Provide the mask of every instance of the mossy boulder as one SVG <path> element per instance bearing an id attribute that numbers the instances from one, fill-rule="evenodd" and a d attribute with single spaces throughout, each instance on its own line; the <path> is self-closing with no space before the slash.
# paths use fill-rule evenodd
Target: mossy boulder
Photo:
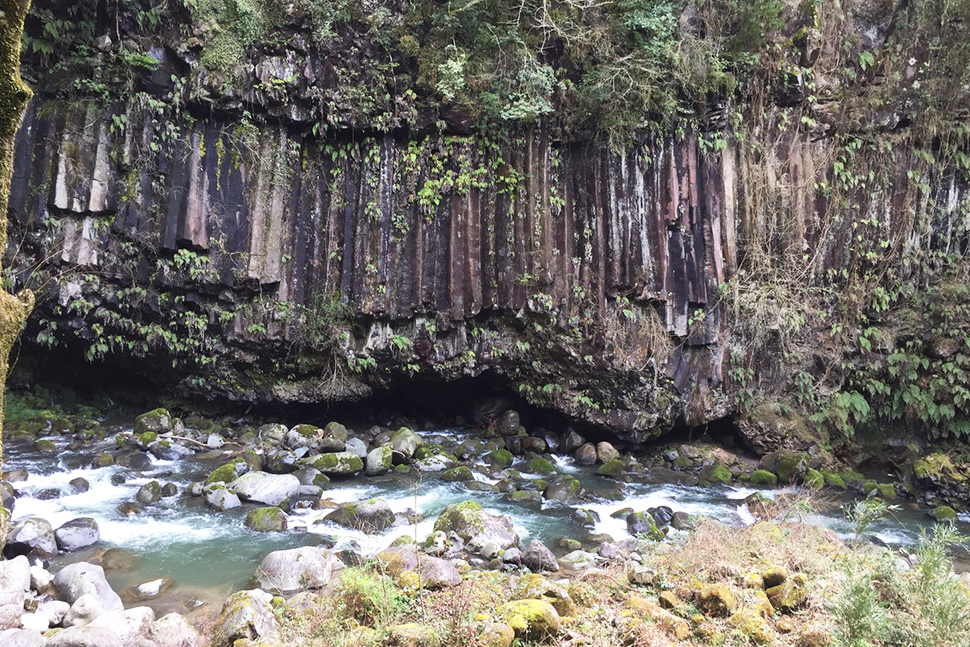
<path id="1" fill-rule="evenodd" d="M 730 625 L 748 639 L 756 644 L 765 645 L 772 643 L 775 638 L 775 633 L 771 626 L 763 616 L 756 610 L 752 608 L 745 608 L 733 614 L 728 621 Z"/>
<path id="2" fill-rule="evenodd" d="M 785 449 L 779 449 L 762 457 L 758 468 L 775 473 L 780 483 L 789 483 L 802 478 L 807 471 L 809 458 L 808 454 L 796 452 Z"/>
<path id="3" fill-rule="evenodd" d="M 514 458 L 510 451 L 504 449 L 497 449 L 484 455 L 484 461 L 496 469 L 504 469 L 512 465 Z"/>
<path id="4" fill-rule="evenodd" d="M 434 525 L 434 530 L 446 533 L 454 533 L 469 544 L 473 550 L 479 550 L 484 546 L 493 542 L 501 549 L 519 545 L 519 538 L 515 531 L 512 519 L 507 515 L 496 515 L 486 512 L 479 503 L 472 501 L 465 502 L 449 505 L 439 516 Z"/>
<path id="5" fill-rule="evenodd" d="M 930 514 L 937 522 L 954 521 L 957 519 L 957 512 L 951 507 L 943 505 L 944 506 L 939 506 L 933 509 Z"/>
<path id="6" fill-rule="evenodd" d="M 440 647 L 441 641 L 436 630 L 428 626 L 416 623 L 408 623 L 404 624 L 392 625 L 388 630 L 387 645 L 395 647 Z"/>
<path id="7" fill-rule="evenodd" d="M 750 484 L 764 486 L 773 486 L 777 484 L 778 478 L 775 474 L 769 471 L 761 469 L 758 469 L 750 474 L 747 479 Z"/>
<path id="8" fill-rule="evenodd" d="M 722 464 L 715 464 L 704 468 L 700 474 L 700 479 L 711 483 L 724 484 L 728 483 L 732 480 L 733 476 L 729 468 Z"/>
<path id="9" fill-rule="evenodd" d="M 543 497 L 548 500 L 569 503 L 574 501 L 579 495 L 582 489 L 581 483 L 576 477 L 567 474 L 558 476 L 550 480 L 543 491 Z"/>
<path id="10" fill-rule="evenodd" d="M 470 469 L 466 466 L 458 466 L 444 471 L 441 475 L 441 480 L 448 482 L 455 482 L 468 481 L 473 479 L 473 475 Z"/>
<path id="11" fill-rule="evenodd" d="M 143 505 L 147 505 L 155 503 L 159 501 L 161 497 L 161 485 L 156 479 L 143 485 L 136 494 L 136 500 Z"/>
<path id="12" fill-rule="evenodd" d="M 525 471 L 532 474 L 538 474 L 542 475 L 553 474 L 557 471 L 554 465 L 547 460 L 541 457 L 537 457 L 528 461 L 526 465 Z"/>
<path id="13" fill-rule="evenodd" d="M 483 647 L 509 647 L 515 639 L 515 632 L 508 624 L 489 622 L 484 627 L 478 637 L 477 644 Z"/>
<path id="14" fill-rule="evenodd" d="M 318 435 L 318 447 L 321 452 L 341 452 L 345 450 L 348 437 L 348 432 L 345 426 L 336 422 L 330 422 L 321 430 L 314 430 Z"/>
<path id="15" fill-rule="evenodd" d="M 308 464 L 321 472 L 330 476 L 347 476 L 355 474 L 364 469 L 364 464 L 361 458 L 352 452 L 332 452 L 318 455 L 309 460 Z"/>
<path id="16" fill-rule="evenodd" d="M 147 432 L 153 432 L 157 434 L 169 432 L 173 430 L 173 420 L 167 409 L 162 408 L 157 409 L 144 413 L 138 416 L 135 421 L 134 432 L 139 436 Z"/>
<path id="17" fill-rule="evenodd" d="M 274 596 L 260 589 L 236 592 L 226 600 L 221 615 L 216 621 L 212 634 L 212 647 L 229 647 L 239 641 L 251 641 L 277 631 L 279 625 L 273 605 Z"/>
<path id="18" fill-rule="evenodd" d="M 575 617 L 578 612 L 576 605 L 565 586 L 552 581 L 537 573 L 531 573 L 523 576 L 520 580 L 518 590 L 514 597 L 521 600 L 528 599 L 545 600 L 553 605 L 560 617 Z"/>
<path id="19" fill-rule="evenodd" d="M 114 464 L 115 460 L 113 456 L 103 453 L 98 455 L 94 458 L 92 462 L 92 466 L 96 468 L 106 467 Z"/>
<path id="20" fill-rule="evenodd" d="M 222 482 L 223 483 L 230 483 L 243 474 L 249 472 L 249 466 L 243 458 L 239 457 L 213 470 L 205 482 L 206 485 Z"/>
<path id="21" fill-rule="evenodd" d="M 389 444 L 393 452 L 395 463 L 404 463 L 411 460 L 418 448 L 422 443 L 421 438 L 413 431 L 406 427 L 402 427 L 393 433 L 390 438 Z"/>
<path id="22" fill-rule="evenodd" d="M 58 448 L 56 444 L 50 440 L 44 439 L 36 441 L 35 445 L 35 449 L 40 452 L 51 453 L 57 452 Z"/>
<path id="23" fill-rule="evenodd" d="M 366 474 L 369 476 L 377 476 L 385 474 L 393 468 L 393 451 L 390 446 L 384 445 L 371 450 L 367 455 L 366 460 Z"/>
<path id="24" fill-rule="evenodd" d="M 699 598 L 698 606 L 708 615 L 714 617 L 727 617 L 734 613 L 737 607 L 736 598 L 728 585 L 721 583 L 718 583 L 709 585 L 703 589 Z"/>
<path id="25" fill-rule="evenodd" d="M 914 464 L 913 470 L 915 475 L 918 479 L 926 479 L 933 482 L 937 482 L 942 479 L 951 479 L 957 481 L 962 481 L 966 479 L 955 467 L 950 458 L 944 454 L 938 453 L 934 453 L 917 460 Z"/>
<path id="26" fill-rule="evenodd" d="M 614 459 L 603 464 L 597 469 L 597 473 L 600 475 L 613 478 L 620 476 L 624 470 L 624 466 L 622 461 L 618 459 Z"/>
<path id="27" fill-rule="evenodd" d="M 284 531 L 288 528 L 286 517 L 283 511 L 279 507 L 272 506 L 258 508 L 250 511 L 245 518 L 245 525 L 254 530 L 263 532 L 270 531 Z"/>
<path id="28" fill-rule="evenodd" d="M 822 470 L 821 473 L 823 477 L 825 485 L 843 490 L 847 489 L 847 484 L 841 475 L 827 470 Z"/>
<path id="29" fill-rule="evenodd" d="M 498 615 L 502 622 L 512 628 L 518 638 L 530 640 L 540 640 L 544 638 L 557 635 L 561 629 L 561 619 L 555 608 L 550 602 L 543 600 L 528 599 L 507 602 L 498 608 Z"/>
<path id="30" fill-rule="evenodd" d="M 798 609 L 804 605 L 807 599 L 807 581 L 804 575 L 800 574 L 796 574 L 781 584 L 773 587 L 767 588 L 765 592 L 774 608 L 784 611 L 793 611 Z"/>
<path id="31" fill-rule="evenodd" d="M 542 500 L 542 494 L 535 490 L 517 490 L 509 495 L 509 500 L 514 503 L 530 503 L 541 504 Z"/>
<path id="32" fill-rule="evenodd" d="M 774 565 L 767 568 L 762 574 L 763 587 L 766 589 L 781 585 L 788 580 L 788 571 L 782 566 L 778 565 Z"/>

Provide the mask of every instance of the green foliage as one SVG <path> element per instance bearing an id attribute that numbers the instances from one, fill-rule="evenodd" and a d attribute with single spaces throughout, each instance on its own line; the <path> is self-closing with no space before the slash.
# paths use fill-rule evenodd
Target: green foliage
<path id="1" fill-rule="evenodd" d="M 365 626 L 383 625 L 406 609 L 409 601 L 393 579 L 375 570 L 366 567 L 345 569 L 341 574 L 340 581 L 335 593 L 335 597 L 344 617 L 354 620 Z"/>

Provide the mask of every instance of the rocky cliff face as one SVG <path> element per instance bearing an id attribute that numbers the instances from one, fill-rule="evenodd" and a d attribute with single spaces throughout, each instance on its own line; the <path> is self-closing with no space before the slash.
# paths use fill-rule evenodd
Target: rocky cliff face
<path id="1" fill-rule="evenodd" d="M 549 124 L 513 125 L 500 133 L 470 130 L 466 116 L 444 108 L 432 114 L 408 92 L 389 89 L 376 105 L 363 104 L 368 45 L 339 38 L 318 49 L 296 40 L 249 52 L 232 83 L 200 64 L 192 49 L 162 40 L 146 52 L 155 63 L 134 71 L 127 96 L 69 96 L 53 87 L 32 102 L 19 134 L 11 204 L 14 281 L 37 287 L 42 297 L 24 338 L 32 349 L 61 346 L 92 363 L 119 356 L 163 384 L 203 397 L 253 402 L 318 402 L 360 398 L 407 381 L 488 376 L 528 399 L 637 442 L 678 425 L 700 425 L 736 412 L 739 396 L 778 382 L 778 362 L 815 371 L 844 350 L 845 338 L 828 334 L 839 293 L 872 289 L 890 268 L 899 279 L 921 272 L 901 261 L 965 252 L 964 225 L 970 205 L 966 173 L 939 154 L 940 145 L 909 133 L 905 112 L 855 112 L 840 101 L 820 101 L 799 75 L 785 93 L 736 114 L 722 107 L 679 128 L 653 129 L 618 149 Z M 866 120 L 847 130 L 845 114 Z M 40 68 L 34 79 L 54 78 Z"/>

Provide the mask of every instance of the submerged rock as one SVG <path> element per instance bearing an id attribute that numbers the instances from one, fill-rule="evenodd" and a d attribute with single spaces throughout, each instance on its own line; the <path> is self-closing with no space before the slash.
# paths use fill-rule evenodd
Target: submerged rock
<path id="1" fill-rule="evenodd" d="M 381 533 L 394 524 L 396 518 L 385 499 L 372 499 L 358 504 L 345 504 L 336 509 L 325 517 L 326 520 L 348 528 L 359 530 L 369 534 Z"/>

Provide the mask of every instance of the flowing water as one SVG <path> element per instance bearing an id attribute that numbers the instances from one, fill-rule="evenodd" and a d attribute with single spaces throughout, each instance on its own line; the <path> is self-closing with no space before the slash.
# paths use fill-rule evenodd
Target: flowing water
<path id="1" fill-rule="evenodd" d="M 32 444 L 12 439 L 7 445 L 5 470 L 26 468 L 30 477 L 13 485 L 19 492 L 13 519 L 39 515 L 55 527 L 75 517 L 88 516 L 98 520 L 102 540 L 94 549 L 58 558 L 53 565 L 97 557 L 106 549 L 121 548 L 133 559 L 123 568 L 105 567 L 109 580 L 116 591 L 158 577 L 172 577 L 176 583 L 168 593 L 148 603 L 161 612 L 191 608 L 191 599 L 209 603 L 221 601 L 231 591 L 247 588 L 262 556 L 273 550 L 326 543 L 370 557 L 404 534 L 421 540 L 430 533 L 437 516 L 447 505 L 474 498 L 489 510 L 512 515 L 521 538 L 539 538 L 553 548 L 560 537 L 582 539 L 592 533 L 607 533 L 619 540 L 629 537 L 624 519 L 612 519 L 611 514 L 625 507 L 639 511 L 662 505 L 691 514 L 708 515 L 738 527 L 755 522 L 742 499 L 758 490 L 770 499 L 796 488 L 707 487 L 651 482 L 649 475 L 639 481 L 621 484 L 597 475 L 594 468 L 575 466 L 569 457 L 554 456 L 558 470 L 575 475 L 593 497 L 577 507 L 547 502 L 542 505 L 508 502 L 502 494 L 469 490 L 460 483 L 445 483 L 433 473 L 335 479 L 325 487 L 324 497 L 341 504 L 379 497 L 387 500 L 395 513 L 417 512 L 424 518 L 414 524 L 395 527 L 382 534 L 369 535 L 322 521 L 330 509 L 296 509 L 288 516 L 289 532 L 263 533 L 250 530 L 242 523 L 250 505 L 219 513 L 207 507 L 201 497 L 191 497 L 183 491 L 193 482 L 203 480 L 213 468 L 223 463 L 230 452 L 208 452 L 206 456 L 177 461 L 154 460 L 143 471 L 117 466 L 91 468 L 93 456 L 114 448 L 113 439 L 79 450 L 68 450 L 66 439 L 51 437 L 61 450 L 56 454 L 36 452 Z M 905 509 L 875 523 L 868 531 L 890 545 L 916 544 L 922 531 L 932 523 L 922 510 Z M 134 500 L 138 488 L 153 479 L 177 484 L 180 494 L 146 507 L 142 513 L 126 517 L 117 509 L 120 504 Z M 827 526 L 849 539 L 852 532 L 837 500 L 818 511 L 801 515 L 807 521 Z M 601 521 L 589 532 L 570 521 L 574 507 L 588 508 L 598 513 Z M 461 440 L 463 429 L 419 433 L 431 440 Z M 87 493 L 70 494 L 69 481 L 81 476 L 91 484 Z M 960 524 L 964 533 L 970 531 L 970 518 L 963 517 Z M 478 481 L 494 482 L 487 475 L 475 472 Z M 123 484 L 111 481 L 116 473 L 126 476 Z M 62 495 L 46 499 L 52 489 Z"/>

